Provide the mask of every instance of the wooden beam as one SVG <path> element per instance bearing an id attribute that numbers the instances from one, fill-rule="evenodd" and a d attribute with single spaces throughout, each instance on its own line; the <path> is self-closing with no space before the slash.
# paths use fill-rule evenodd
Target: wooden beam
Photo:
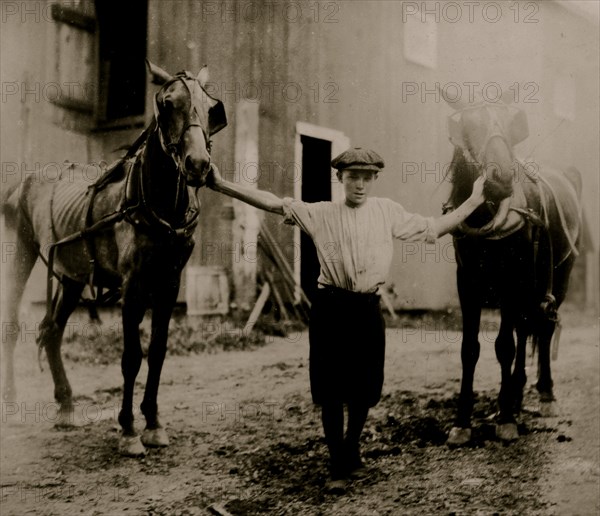
<path id="1" fill-rule="evenodd" d="M 397 314 L 396 314 L 392 304 L 389 297 L 385 291 L 381 289 L 380 289 L 379 293 L 382 301 L 389 312 L 393 320 L 397 320 Z"/>
<path id="2" fill-rule="evenodd" d="M 247 322 L 242 331 L 242 335 L 249 335 L 257 321 L 271 292 L 270 286 L 268 282 L 265 282 L 262 287 L 261 291 L 249 317 Z"/>
<path id="3" fill-rule="evenodd" d="M 235 254 L 238 258 L 233 260 L 232 267 L 232 273 L 235 295 L 235 301 L 240 308 L 248 309 L 252 306 L 256 290 L 257 262 L 256 256 L 252 257 L 248 256 L 248 251 L 256 253 L 260 219 L 257 209 L 237 199 L 232 199 L 234 219 L 232 223 L 233 245 L 240 251 Z M 242 100 L 236 106 L 235 143 L 234 157 L 235 175 L 233 181 L 252 188 L 257 188 L 258 176 L 258 139 L 259 103 Z M 255 172 L 257 177 L 252 176 Z"/>
<path id="4" fill-rule="evenodd" d="M 51 7 L 51 15 L 54 20 L 67 24 L 90 33 L 96 33 L 96 19 L 92 16 L 86 14 L 77 9 L 54 3 Z"/>

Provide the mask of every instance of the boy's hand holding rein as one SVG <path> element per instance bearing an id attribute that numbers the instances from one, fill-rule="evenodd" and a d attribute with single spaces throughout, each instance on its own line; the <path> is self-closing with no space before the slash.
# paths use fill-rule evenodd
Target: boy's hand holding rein
<path id="1" fill-rule="evenodd" d="M 470 197 L 456 209 L 434 220 L 435 231 L 438 238 L 452 231 L 461 223 L 479 206 L 484 202 L 483 188 L 485 179 L 482 175 L 473 183 L 473 190 Z"/>
<path id="2" fill-rule="evenodd" d="M 485 180 L 485 176 L 481 176 L 473 183 L 473 190 L 470 197 L 469 196 L 468 202 L 472 205 L 474 210 L 476 208 L 485 201 L 483 193 Z"/>
<path id="3" fill-rule="evenodd" d="M 218 190 L 219 185 L 223 180 L 217 167 L 214 163 L 211 162 L 210 169 L 206 178 L 206 186 L 214 190 Z"/>

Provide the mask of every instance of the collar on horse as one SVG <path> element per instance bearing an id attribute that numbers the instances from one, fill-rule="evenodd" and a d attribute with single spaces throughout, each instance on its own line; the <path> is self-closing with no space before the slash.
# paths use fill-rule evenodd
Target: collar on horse
<path id="1" fill-rule="evenodd" d="M 124 212 L 126 220 L 139 230 L 154 237 L 170 240 L 191 237 L 197 225 L 200 212 L 200 205 L 195 191 L 180 181 L 181 174 L 178 175 L 177 190 L 174 206 L 176 212 L 179 203 L 186 198 L 182 195 L 187 188 L 187 198 L 189 202 L 181 220 L 177 223 L 172 223 L 159 216 L 148 201 L 148 185 L 143 173 L 143 149 L 140 149 L 136 157 L 124 164 L 127 168 L 122 204 L 120 211 Z"/>

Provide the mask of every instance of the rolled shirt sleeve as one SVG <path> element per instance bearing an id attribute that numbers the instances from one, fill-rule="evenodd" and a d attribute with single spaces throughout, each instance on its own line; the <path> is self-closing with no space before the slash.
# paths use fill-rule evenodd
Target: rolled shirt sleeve
<path id="1" fill-rule="evenodd" d="M 437 235 L 435 228 L 434 217 L 425 217 L 416 213 L 410 213 L 401 205 L 393 201 L 389 200 L 391 214 L 390 215 L 392 223 L 392 234 L 394 238 L 412 242 L 423 242 L 432 243 L 436 241 Z"/>
<path id="2" fill-rule="evenodd" d="M 302 230 L 310 236 L 314 236 L 315 230 L 315 213 L 318 203 L 308 203 L 288 197 L 283 199 L 284 222 L 291 225 L 297 225 Z"/>

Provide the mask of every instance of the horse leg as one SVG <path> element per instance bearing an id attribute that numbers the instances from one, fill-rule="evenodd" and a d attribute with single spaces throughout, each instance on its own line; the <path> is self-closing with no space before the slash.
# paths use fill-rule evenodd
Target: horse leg
<path id="1" fill-rule="evenodd" d="M 142 456 L 146 451 L 134 427 L 133 404 L 133 397 L 135 381 L 142 363 L 142 350 L 140 340 L 139 328 L 145 312 L 144 298 L 141 294 L 141 289 L 131 287 L 124 288 L 122 313 L 124 346 L 121 364 L 122 373 L 124 381 L 122 406 L 117 419 L 122 428 L 122 433 L 119 443 L 119 451 L 122 456 Z"/>
<path id="2" fill-rule="evenodd" d="M 480 344 L 478 340 L 481 312 L 481 303 L 479 299 L 476 283 L 470 279 L 465 271 L 460 266 L 457 271 L 457 283 L 462 315 L 462 329 L 463 333 L 461 347 L 462 376 L 457 415 L 454 426 L 451 430 L 447 441 L 447 445 L 458 446 L 466 444 L 471 438 L 471 417 L 474 403 L 473 388 L 474 373 L 480 354 Z"/>
<path id="3" fill-rule="evenodd" d="M 523 396 L 523 392 L 527 381 L 526 370 L 526 361 L 527 339 L 530 333 L 526 319 L 518 322 L 516 327 L 517 341 L 515 364 L 512 377 L 512 383 L 514 391 L 514 399 L 513 410 L 516 415 L 522 410 Z"/>
<path id="4" fill-rule="evenodd" d="M 2 395 L 3 401 L 12 402 L 16 401 L 16 392 L 14 372 L 14 352 L 20 331 L 19 310 L 25 286 L 38 256 L 37 246 L 33 242 L 33 237 L 30 229 L 25 227 L 21 224 L 17 229 L 15 249 L 15 253 L 11 255 L 7 252 L 6 264 L 2 268 L 2 283 L 5 292 L 1 304 L 2 337 L 3 349 L 4 377 Z"/>
<path id="5" fill-rule="evenodd" d="M 553 391 L 553 382 L 551 372 L 551 344 L 558 322 L 558 310 L 565 298 L 568 288 L 570 275 L 575 257 L 571 256 L 561 266 L 554 270 L 553 285 L 553 294 L 555 298 L 555 306 L 541 306 L 536 334 L 538 347 L 538 370 L 536 387 L 540 396 L 540 412 L 543 417 L 552 417 L 557 415 L 556 400 Z"/>
<path id="6" fill-rule="evenodd" d="M 518 439 L 518 432 L 516 422 L 513 415 L 514 397 L 514 388 L 512 380 L 512 365 L 515 357 L 514 326 L 513 314 L 511 309 L 506 308 L 507 304 L 504 302 L 501 309 L 501 324 L 497 338 L 495 342 L 495 350 L 497 359 L 501 366 L 501 386 L 498 399 L 499 415 L 496 430 L 496 436 L 503 441 L 510 441 Z"/>
<path id="7" fill-rule="evenodd" d="M 178 282 L 171 283 L 157 295 L 152 308 L 152 328 L 150 344 L 148 352 L 148 373 L 143 401 L 141 405 L 141 410 L 146 420 L 146 426 L 142 438 L 143 444 L 149 447 L 161 447 L 168 446 L 169 442 L 168 436 L 158 419 L 157 397 L 162 369 L 167 349 L 168 327 L 179 288 Z"/>
<path id="8" fill-rule="evenodd" d="M 555 415 L 555 398 L 553 392 L 553 384 L 550 361 L 551 361 L 550 352 L 552 337 L 554 333 L 556 325 L 556 321 L 546 317 L 542 316 L 542 320 L 539 323 L 536 332 L 537 340 L 538 362 L 538 373 L 536 387 L 540 396 L 540 412 L 542 416 L 547 417 Z"/>
<path id="9" fill-rule="evenodd" d="M 54 384 L 54 397 L 59 406 L 58 418 L 55 424 L 59 426 L 68 426 L 73 424 L 73 413 L 72 390 L 67 377 L 61 354 L 61 347 L 64 330 L 69 317 L 78 304 L 84 285 L 64 277 L 56 292 L 53 301 L 50 314 L 46 314 L 40 325 L 38 340 L 39 347 L 45 349 Z"/>

